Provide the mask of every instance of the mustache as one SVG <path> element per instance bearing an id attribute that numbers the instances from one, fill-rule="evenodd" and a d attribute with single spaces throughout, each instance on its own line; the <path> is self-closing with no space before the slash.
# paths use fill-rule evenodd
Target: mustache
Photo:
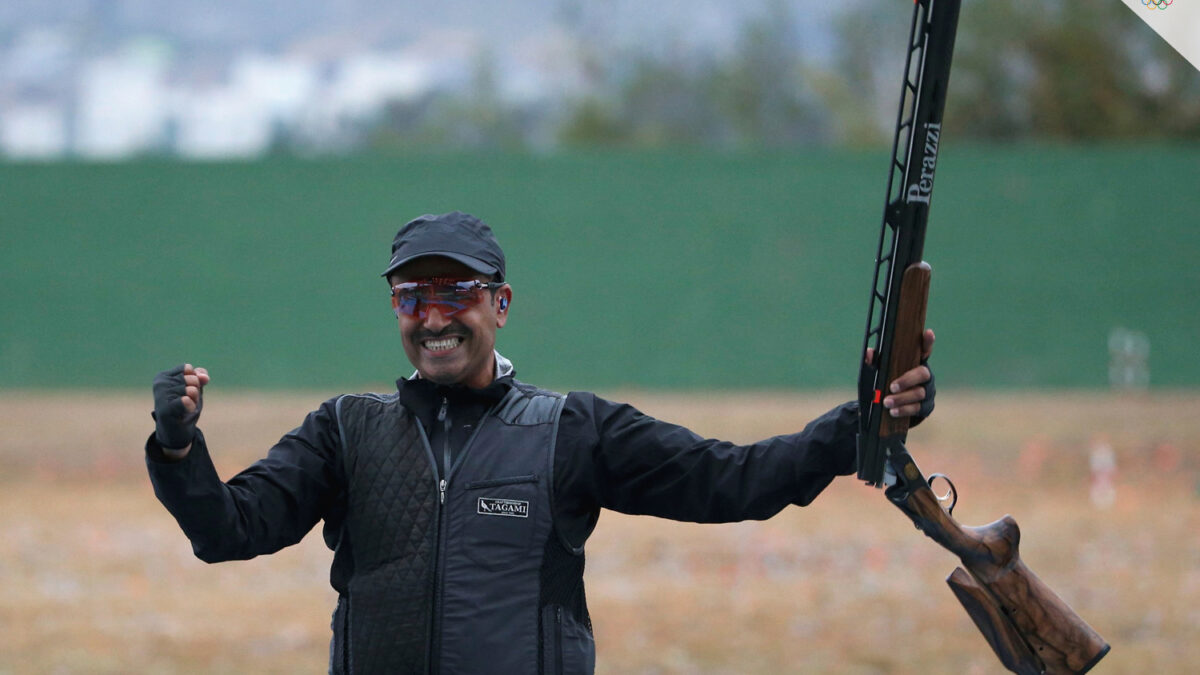
<path id="1" fill-rule="evenodd" d="M 441 339 L 451 337 L 461 337 L 465 339 L 471 337 L 471 331 L 465 327 L 460 325 L 450 325 L 440 331 L 435 332 L 423 329 L 414 332 L 412 338 L 416 341 L 420 341 Z"/>

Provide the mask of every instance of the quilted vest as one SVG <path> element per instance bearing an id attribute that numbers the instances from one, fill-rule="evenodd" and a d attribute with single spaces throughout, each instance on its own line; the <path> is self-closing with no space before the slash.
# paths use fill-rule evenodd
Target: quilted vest
<path id="1" fill-rule="evenodd" d="M 391 395 L 345 395 L 338 400 L 337 409 L 347 487 L 347 512 L 338 549 L 345 545 L 352 552 L 353 572 L 334 614 L 330 672 L 351 674 L 442 673 L 590 673 L 595 660 L 591 632 L 566 616 L 560 607 L 540 606 L 542 557 L 552 530 L 552 497 L 554 446 L 564 397 L 516 382 L 505 398 L 486 414 L 447 472 L 442 449 L 433 450 L 419 421 Z"/>

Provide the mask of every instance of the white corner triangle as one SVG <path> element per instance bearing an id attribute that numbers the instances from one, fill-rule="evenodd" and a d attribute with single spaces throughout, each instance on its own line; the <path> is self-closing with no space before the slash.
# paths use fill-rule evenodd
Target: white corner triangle
<path id="1" fill-rule="evenodd" d="M 1200 0 L 1122 0 L 1130 9 L 1196 68 L 1200 70 Z"/>

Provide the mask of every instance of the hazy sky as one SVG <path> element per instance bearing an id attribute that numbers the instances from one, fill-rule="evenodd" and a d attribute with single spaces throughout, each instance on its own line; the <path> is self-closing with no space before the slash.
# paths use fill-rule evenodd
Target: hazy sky
<path id="1" fill-rule="evenodd" d="M 665 43 L 700 44 L 719 49 L 728 44 L 739 26 L 749 17 L 762 14 L 772 0 L 442 0 L 257 0 L 20 0 L 0 4 L 0 40 L 33 26 L 57 26 L 85 32 L 96 45 L 144 33 L 168 37 L 195 48 L 223 46 L 281 49 L 300 41 L 327 40 L 378 47 L 398 46 L 430 31 L 458 30 L 481 33 L 493 48 L 504 51 L 520 42 L 536 38 L 541 33 L 572 15 L 590 32 L 619 44 L 649 46 Z M 827 3 L 804 0 L 781 0 L 792 6 L 803 42 L 817 54 L 825 50 L 832 29 L 830 18 L 859 2 Z"/>

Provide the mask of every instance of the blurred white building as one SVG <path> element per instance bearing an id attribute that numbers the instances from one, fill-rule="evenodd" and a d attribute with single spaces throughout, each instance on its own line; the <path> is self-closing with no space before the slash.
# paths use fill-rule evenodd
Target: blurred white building
<path id="1" fill-rule="evenodd" d="M 134 49 L 122 54 L 98 59 L 84 65 L 79 79 L 73 150 L 84 157 L 102 159 L 114 159 L 161 148 L 164 144 L 169 102 L 165 81 L 167 63 L 164 55 L 148 50 Z"/>
<path id="2" fill-rule="evenodd" d="M 330 107 L 340 115 L 358 117 L 370 114 L 388 99 L 407 100 L 419 95 L 434 84 L 431 64 L 402 54 L 360 53 L 349 56 L 340 63 L 336 76 L 329 84 L 324 99 Z"/>
<path id="3" fill-rule="evenodd" d="M 472 69 L 481 52 L 479 37 L 466 31 L 443 30 L 429 32 L 401 49 L 384 51 L 351 51 L 331 62 L 328 76 L 319 86 L 316 98 L 305 107 L 295 129 L 318 146 L 336 146 L 342 135 L 358 121 L 369 119 L 379 113 L 388 102 L 414 100 L 436 89 L 459 89 L 469 84 Z"/>
<path id="4" fill-rule="evenodd" d="M 294 124 L 302 109 L 314 99 L 318 91 L 316 66 L 301 60 L 249 53 L 234 59 L 227 82 L 207 87 L 179 86 L 172 91 L 167 113 L 169 120 L 169 149 L 187 158 L 252 157 L 267 150 L 281 129 Z"/>
<path id="5" fill-rule="evenodd" d="M 251 157 L 264 153 L 282 132 L 312 140 L 318 146 L 336 146 L 339 133 L 354 123 L 377 114 L 390 101 L 414 99 L 434 89 L 463 87 L 468 81 L 477 51 L 471 36 L 441 36 L 433 43 L 425 39 L 398 51 L 359 51 L 322 63 L 312 56 L 248 53 L 234 56 L 221 76 L 202 82 L 189 80 L 171 81 L 169 49 L 146 39 L 132 44 L 113 54 L 81 63 L 74 90 L 38 101 L 19 96 L 0 97 L 0 153 L 15 158 L 55 158 L 73 154 L 92 159 L 115 159 L 143 153 L 170 153 L 190 158 Z"/>
<path id="6" fill-rule="evenodd" d="M 20 103 L 6 108 L 0 116 L 0 146 L 7 155 L 23 159 L 51 159 L 63 156 L 68 150 L 68 125 L 67 116 L 63 106 L 52 103 Z"/>
<path id="7" fill-rule="evenodd" d="M 446 29 L 425 31 L 400 48 L 365 50 L 347 36 L 312 45 L 298 45 L 275 55 L 261 50 L 229 55 L 206 54 L 179 67 L 177 48 L 160 38 L 134 37 L 104 51 L 102 56 L 89 56 L 71 46 L 71 30 L 35 30 L 0 55 L 0 155 L 16 158 L 50 159 L 68 156 L 105 160 L 145 154 L 172 154 L 190 158 L 246 158 L 261 155 L 282 139 L 317 149 L 338 149 L 358 140 L 356 134 L 391 102 L 417 100 L 431 92 L 463 92 L 488 77 L 489 94 L 523 105 L 535 105 L 551 91 L 562 93 L 586 87 L 575 67 L 573 37 L 556 29 L 501 54 L 488 52 L 482 35 L 472 30 Z"/>

